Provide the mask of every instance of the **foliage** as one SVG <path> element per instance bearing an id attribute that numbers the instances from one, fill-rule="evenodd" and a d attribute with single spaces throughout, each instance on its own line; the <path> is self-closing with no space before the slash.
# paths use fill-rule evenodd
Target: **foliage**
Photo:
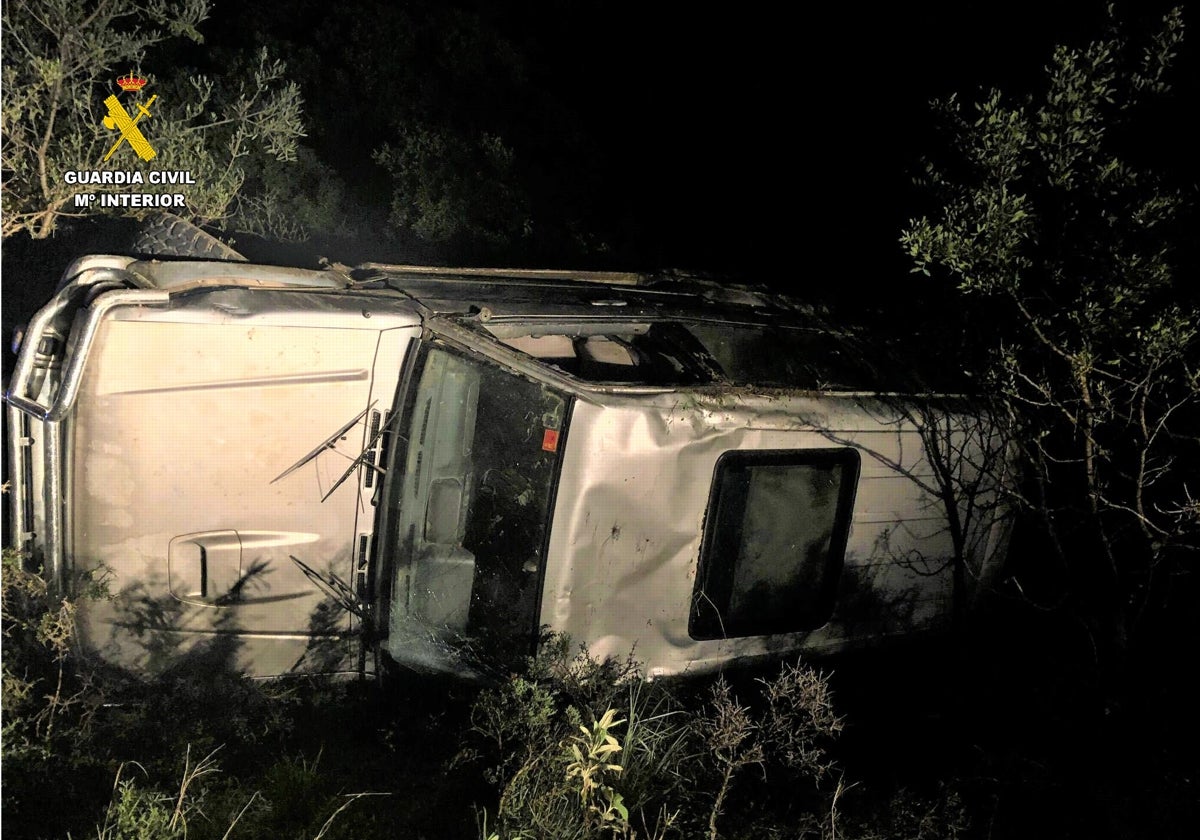
<path id="1" fill-rule="evenodd" d="M 219 748 L 193 763 L 190 747 L 186 753 L 177 789 L 168 793 L 129 776 L 141 766 L 125 763 L 118 769 L 111 797 L 95 836 L 96 840 L 217 840 L 235 836 L 258 837 L 289 837 L 319 840 L 329 835 L 347 808 L 370 793 L 332 796 L 324 792 L 313 761 L 284 759 L 271 766 L 262 778 L 263 787 L 250 791 L 243 785 L 219 786 L 209 779 L 221 773 L 216 758 Z"/>
<path id="2" fill-rule="evenodd" d="M 480 746 L 467 746 L 458 760 L 485 763 L 484 776 L 502 788 L 495 823 L 502 837 L 564 837 L 632 836 L 627 802 L 630 788 L 616 783 L 634 777 L 633 787 L 644 785 L 647 766 L 654 759 L 675 763 L 685 744 L 682 738 L 664 741 L 662 736 L 678 729 L 673 710 L 660 706 L 661 698 L 652 698 L 639 681 L 635 662 L 595 661 L 583 651 L 572 657 L 565 639 L 552 636 L 528 665 L 528 674 L 511 676 L 503 685 L 483 691 L 471 709 L 471 736 Z M 618 721 L 615 703 L 623 697 L 631 709 L 627 718 Z M 625 723 L 624 737 L 619 741 L 613 730 Z M 649 745 L 656 745 L 667 754 L 650 754 Z"/>
<path id="3" fill-rule="evenodd" d="M 482 819 L 479 836 L 500 840 L 584 837 L 878 840 L 967 837 L 972 823 L 995 827 L 994 837 L 1029 836 L 1011 823 L 992 826 L 986 810 L 1004 794 L 1003 814 L 1021 810 L 1017 794 L 1038 760 L 1020 745 L 979 742 L 980 754 L 1020 756 L 1008 770 L 998 758 L 943 783 L 916 770 L 925 757 L 892 747 L 897 729 L 922 746 L 930 742 L 919 715 L 965 675 L 948 674 L 941 659 L 926 666 L 945 677 L 940 687 L 905 663 L 895 665 L 911 709 L 879 687 L 894 685 L 892 677 L 859 689 L 889 711 L 884 729 L 855 733 L 866 752 L 858 763 L 846 753 L 827 675 L 801 665 L 713 680 L 644 682 L 634 659 L 597 661 L 553 637 L 522 673 L 482 691 L 411 676 L 397 697 L 352 683 L 307 681 L 281 685 L 251 681 L 206 659 L 180 653 L 178 666 L 152 680 L 95 672 L 68 650 L 64 686 L 87 688 L 80 702 L 59 711 L 52 733 L 34 724 L 55 681 L 62 600 L 10 553 L 4 578 L 5 668 L 12 674 L 41 680 L 23 699 L 5 696 L 4 827 L 15 836 L 97 838 L 284 838 L 457 837 L 469 834 L 473 801 Z M 997 669 L 1007 693 L 989 700 L 983 689 L 964 717 L 986 730 L 1038 681 L 1018 668 L 1031 646 L 1004 638 L 1005 664 Z M 1155 789 L 1156 809 L 1195 814 L 1195 785 L 1180 770 L 1164 776 L 1172 786 Z M 1065 785 L 1044 768 L 1030 790 L 1064 798 L 1062 813 L 1080 812 L 1078 766 Z M 1095 770 L 1131 808 L 1149 801 Z M 878 777 L 881 760 L 907 768 L 893 784 Z M 1156 816 L 1139 836 L 1161 836 L 1165 819 Z M 846 781 L 865 772 L 872 781 Z M 451 762 L 456 738 L 463 748 Z"/>
<path id="4" fill-rule="evenodd" d="M 287 80 L 285 64 L 262 49 L 254 54 L 231 59 L 220 77 L 181 73 L 164 78 L 160 86 L 164 120 L 154 128 L 159 154 L 155 161 L 157 168 L 192 171 L 198 184 L 186 188 L 187 213 L 179 213 L 200 224 L 222 223 L 243 228 L 252 225 L 271 230 L 272 214 L 283 214 L 293 230 L 298 223 L 281 202 L 288 197 L 269 190 L 271 183 L 255 183 L 256 191 L 247 190 L 247 171 L 259 172 L 270 167 L 295 164 L 299 140 L 304 134 L 299 86 Z"/>
<path id="5" fill-rule="evenodd" d="M 238 821 L 245 836 L 320 837 L 345 822 L 344 811 L 365 794 L 335 793 L 317 773 L 317 762 L 287 757 L 273 758 L 293 729 L 292 718 L 300 702 L 293 691 L 255 682 L 226 667 L 181 655 L 178 665 L 151 681 L 95 667 L 78 655 L 74 621 L 82 604 L 108 597 L 105 577 L 87 578 L 73 587 L 70 598 L 54 591 L 38 571 L 27 568 L 22 554 L 6 549 L 3 558 L 3 739 L 5 827 L 15 830 L 37 824 L 39 831 L 72 830 L 93 808 L 98 809 L 96 840 L 222 837 Z M 244 770 L 265 761 L 266 767 L 243 780 L 216 781 L 218 752 Z M 62 807 L 46 812 L 45 790 L 53 789 Z M 100 782 L 105 773 L 113 780 L 105 803 Z M 154 781 L 171 776 L 180 780 L 173 790 Z M 179 754 L 185 758 L 177 774 Z"/>
<path id="6" fill-rule="evenodd" d="M 188 836 L 188 817 L 197 811 L 196 793 L 189 794 L 189 789 L 204 777 L 217 771 L 215 751 L 192 765 L 190 749 L 187 754 L 177 795 L 171 796 L 138 786 L 132 779 L 122 777 L 126 768 L 123 764 L 116 774 L 112 800 L 105 814 L 104 824 L 97 829 L 97 840 L 173 840 Z"/>
<path id="7" fill-rule="evenodd" d="M 5 655 L 2 667 L 3 736 L 6 755 L 43 756 L 53 748 L 65 718 L 68 725 L 86 726 L 99 703 L 92 681 L 72 667 L 71 656 L 74 641 L 76 602 L 51 591 L 40 572 L 26 568 L 24 556 L 11 548 L 3 551 L 2 594 L 2 620 Z M 86 579 L 79 590 L 79 598 L 93 600 L 108 596 L 103 574 Z"/>
<path id="8" fill-rule="evenodd" d="M 719 768 L 720 782 L 708 820 L 708 837 L 713 840 L 719 837 L 717 822 L 721 814 L 735 775 L 744 767 L 763 764 L 765 760 L 764 746 L 756 736 L 758 727 L 754 724 L 749 708 L 741 704 L 731 695 L 728 683 L 722 678 L 713 687 L 710 713 L 699 720 L 699 730 Z"/>
<path id="9" fill-rule="evenodd" d="M 364 214 L 355 211 L 343 181 L 331 168 L 320 161 L 310 149 L 298 145 L 295 160 L 285 161 L 259 155 L 247 158 L 243 166 L 245 181 L 232 206 L 232 213 L 219 224 L 223 229 L 286 241 L 302 241 L 317 233 L 334 236 L 353 236 L 360 232 L 362 224 L 356 220 Z"/>
<path id="10" fill-rule="evenodd" d="M 830 743 L 843 730 L 844 720 L 836 714 L 828 675 L 815 669 L 797 664 L 785 664 L 773 679 L 759 678 L 767 705 L 762 726 L 767 736 L 766 748 L 781 764 L 819 781 L 832 774 L 834 767 L 827 751 Z"/>
<path id="11" fill-rule="evenodd" d="M 855 785 L 839 784 L 838 793 L 834 797 L 827 820 L 821 831 L 821 836 L 830 838 L 841 837 L 856 840 L 956 840 L 967 836 L 971 824 L 963 798 L 952 786 L 941 784 L 935 792 L 924 794 L 905 789 L 898 790 L 890 797 L 878 802 L 855 798 Z"/>
<path id="12" fill-rule="evenodd" d="M 612 763 L 622 748 L 611 731 L 627 721 L 615 719 L 616 711 L 609 708 L 591 727 L 579 725 L 581 735 L 572 735 L 560 744 L 569 750 L 572 758 L 566 768 L 566 780 L 569 784 L 577 779 L 580 801 L 585 813 L 585 820 L 591 830 L 602 829 L 620 835 L 628 830 L 628 810 L 623 803 L 623 796 L 613 786 L 623 769 L 621 764 Z"/>
<path id="13" fill-rule="evenodd" d="M 7 44 L 3 59 L 4 104 L 2 109 L 3 237 L 22 231 L 39 240 L 53 233 L 60 219 L 102 211 L 98 208 L 75 208 L 73 196 L 81 189 L 65 181 L 69 171 L 130 169 L 132 157 L 117 155 L 104 162 L 113 135 L 102 127 L 103 104 L 118 74 L 139 70 L 149 51 L 174 38 L 202 41 L 198 28 L 208 15 L 206 0 L 152 0 L 143 4 L 125 0 L 97 3 L 86 0 L 31 0 L 4 5 L 3 22 Z M 146 74 L 157 93 L 149 136 L 158 155 L 152 160 L 155 169 L 190 171 L 197 183 L 186 190 L 186 216 L 197 222 L 212 222 L 244 213 L 265 224 L 270 217 L 252 203 L 243 208 L 237 203 L 245 185 L 245 167 L 251 162 L 295 160 L 297 139 L 303 135 L 299 89 L 284 78 L 284 66 L 262 52 L 250 60 L 234 64 L 220 80 L 175 70 Z M 144 184 L 137 191 L 149 193 L 175 191 L 180 187 Z"/>
<path id="14" fill-rule="evenodd" d="M 493 15 L 468 5 L 418 1 L 383 9 L 358 0 L 345 4 L 318 6 L 322 27 L 345 28 L 344 40 L 359 47 L 319 66 L 320 87 L 332 79 L 361 87 L 363 96 L 353 119 L 361 137 L 338 137 L 339 147 L 371 138 L 369 153 L 390 186 L 390 229 L 402 239 L 414 236 L 431 243 L 475 253 L 512 253 L 518 249 L 576 247 L 578 217 L 592 201 L 597 178 L 589 169 L 602 152 L 579 132 L 579 118 L 553 83 L 538 76 L 537 47 L 521 37 L 526 33 L 505 30 Z M 314 107 L 328 112 L 356 106 L 313 90 Z M 363 72 L 359 56 L 364 51 L 378 58 L 370 72 Z M 557 16 L 560 10 L 541 10 L 543 23 Z"/>
<path id="15" fill-rule="evenodd" d="M 1166 601 L 1172 580 L 1200 547 L 1200 509 L 1192 476 L 1200 457 L 1193 429 L 1200 414 L 1200 312 L 1183 297 L 1172 247 L 1187 209 L 1180 191 L 1167 185 L 1128 153 L 1128 138 L 1138 127 L 1139 105 L 1169 91 L 1167 72 L 1183 38 L 1182 14 L 1175 9 L 1139 52 L 1116 29 L 1081 49 L 1058 47 L 1048 68 L 1045 92 L 1014 101 L 994 90 L 969 113 L 955 97 L 936 106 L 949 127 L 955 154 L 949 166 L 926 165 L 925 181 L 943 205 L 934 217 L 913 220 L 901 239 L 918 272 L 952 281 L 974 330 L 983 373 L 1022 457 L 1027 482 L 1018 501 L 1042 522 L 1057 555 L 1058 575 L 1040 569 L 1043 580 L 1057 576 L 1058 595 L 1048 591 L 1046 603 L 1066 605 L 1088 623 L 1105 668 L 1119 669 L 1129 639 L 1143 616 L 1155 614 Z"/>
<path id="16" fill-rule="evenodd" d="M 401 129 L 393 140 L 383 144 L 374 155 L 375 161 L 387 170 L 393 181 L 393 195 L 390 221 L 397 227 L 410 229 L 426 239 L 443 242 L 454 239 L 479 240 L 496 246 L 520 239 L 530 224 L 513 173 L 514 152 L 501 136 L 484 132 L 473 136 L 434 126 L 414 124 Z"/>
<path id="17" fill-rule="evenodd" d="M 724 813 L 729 824 L 780 825 L 780 813 L 755 813 L 735 786 L 741 771 L 753 765 L 777 775 L 782 789 L 790 792 L 775 804 L 796 817 L 795 783 L 803 778 L 819 784 L 833 770 L 828 750 L 843 725 L 833 710 L 827 677 L 805 666 L 787 665 L 776 675 L 756 682 L 755 706 L 741 704 L 727 680 L 718 679 L 706 693 L 693 684 L 644 683 L 634 661 L 595 660 L 583 649 L 571 656 L 562 637 L 553 637 L 529 665 L 528 673 L 481 693 L 472 709 L 473 743 L 461 756 L 486 764 L 485 776 L 500 786 L 499 802 L 490 825 L 485 811 L 481 834 L 487 838 L 721 837 L 718 820 Z"/>

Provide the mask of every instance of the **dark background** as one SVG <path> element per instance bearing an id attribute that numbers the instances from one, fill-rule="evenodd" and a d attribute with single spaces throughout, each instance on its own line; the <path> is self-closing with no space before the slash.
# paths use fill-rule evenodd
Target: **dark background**
<path id="1" fill-rule="evenodd" d="M 299 76 L 309 108 L 309 145 L 352 184 L 366 205 L 387 201 L 386 178 L 369 153 L 407 120 L 410 98 L 462 126 L 492 125 L 511 138 L 530 186 L 535 227 L 552 227 L 561 216 L 575 217 L 610 249 L 578 254 L 551 241 L 479 255 L 537 264 L 566 258 L 649 269 L 665 267 L 789 275 L 797 291 L 824 284 L 835 273 L 840 284 L 889 283 L 909 269 L 896 241 L 905 222 L 925 209 L 911 181 L 924 155 L 937 156 L 939 141 L 928 102 L 956 93 L 968 103 L 994 85 L 1014 97 L 1039 87 L 1054 44 L 1084 45 L 1104 31 L 1104 2 L 923 2 L 866 8 L 848 4 L 714 6 L 603 0 L 570 2 L 330 3 L 301 0 L 281 15 L 276 7 L 217 2 L 204 55 L 211 61 L 217 45 L 266 45 L 286 58 Z M 1152 135 L 1154 162 L 1195 183 L 1200 136 L 1189 115 L 1197 101 L 1195 48 L 1190 43 L 1174 78 L 1177 88 Z M 512 61 L 440 38 L 458 13 L 513 51 Z M 1132 36 L 1156 24 L 1169 3 L 1144 3 L 1116 8 Z M 430 255 L 450 262 L 463 255 L 447 247 Z"/>
<path id="2" fill-rule="evenodd" d="M 900 330 L 914 312 L 953 304 L 935 282 L 912 273 L 897 240 L 907 221 L 934 208 L 912 182 L 923 156 L 939 157 L 945 146 L 927 103 L 956 93 L 969 104 L 994 85 L 1013 98 L 1039 89 L 1054 44 L 1081 46 L 1104 32 L 1104 2 L 919 2 L 868 7 L 859 4 L 755 5 L 644 4 L 623 0 L 386 3 L 367 0 L 306 0 L 277 4 L 217 0 L 201 46 L 178 45 L 146 60 L 145 73 L 176 64 L 218 75 L 247 50 L 263 45 L 286 60 L 306 99 L 307 146 L 346 181 L 359 230 L 355 238 L 322 236 L 286 246 L 238 235 L 236 246 L 253 259 L 313 265 L 319 255 L 351 264 L 363 260 L 631 269 L 686 268 L 771 285 L 854 316 L 864 309 L 896 312 Z M 851 722 L 846 749 L 880 778 L 930 784 L 954 771 L 1004 802 L 995 836 L 1157 836 L 1191 836 L 1197 815 L 1194 690 L 1187 687 L 1196 628 L 1188 606 L 1175 609 L 1179 644 L 1137 662 L 1135 676 L 1146 689 L 1133 708 L 1115 711 L 1098 704 L 1085 667 L 1087 639 L 1046 613 L 1010 615 L 977 645 L 972 674 L 951 670 L 955 652 L 927 648 L 918 655 L 883 654 L 837 663 L 839 699 Z M 422 115 L 460 129 L 500 129 L 516 148 L 535 234 L 507 245 L 422 240 L 387 224 L 391 181 L 370 154 Z M 34 244 L 21 235 L 2 243 L 4 337 L 48 298 L 65 266 L 80 254 L 120 250 L 133 233 L 131 220 L 65 224 L 51 240 Z M 1194 4 L 1183 3 L 1190 32 L 1173 74 L 1174 94 L 1131 126 L 1127 150 L 1196 197 L 1200 63 Z M 1153 27 L 1172 3 L 1124 3 L 1116 8 L 1132 37 Z M 1012 557 L 1028 562 L 1038 549 L 1017 543 Z M 455 42 L 451 31 L 474 33 L 478 41 Z M 1194 255 L 1195 235 L 1177 243 Z"/>
<path id="3" fill-rule="evenodd" d="M 182 67 L 218 76 L 261 45 L 285 60 L 305 99 L 306 145 L 346 182 L 356 237 L 321 236 L 285 246 L 235 234 L 236 244 L 254 260 L 313 264 L 319 255 L 349 263 L 368 260 L 719 272 L 823 301 L 907 305 L 935 292 L 928 280 L 913 278 L 897 240 L 907 221 L 932 209 L 928 197 L 911 183 L 926 156 L 936 159 L 947 151 L 928 102 L 955 94 L 969 104 L 995 86 L 1014 99 L 1039 88 L 1054 44 L 1082 46 L 1105 31 L 1104 2 L 924 2 L 867 8 L 853 5 L 703 7 L 684 3 L 644 4 L 623 0 L 551 0 L 547 2 L 300 0 L 284 5 L 216 0 L 200 46 L 176 41 L 148 57 L 143 72 Z M 422 119 L 460 132 L 496 132 L 513 148 L 533 233 L 499 245 L 466 240 L 430 241 L 387 224 L 392 187 L 387 172 L 370 158 L 374 149 Z M 117 250 L 126 226 L 64 223 L 52 242 L 33 245 L 21 235 L 4 242 L 5 327 L 28 317 L 72 257 L 89 250 Z M 1190 37 L 1176 65 L 1174 94 L 1143 116 L 1132 151 L 1177 183 L 1200 183 L 1196 38 Z M 1132 38 L 1156 25 L 1170 3 L 1118 4 L 1116 12 Z"/>

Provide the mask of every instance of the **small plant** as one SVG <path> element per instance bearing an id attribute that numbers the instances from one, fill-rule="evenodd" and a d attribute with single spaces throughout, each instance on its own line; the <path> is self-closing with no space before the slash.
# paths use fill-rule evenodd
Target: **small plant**
<path id="1" fill-rule="evenodd" d="M 708 780 L 701 787 L 711 789 L 711 806 L 706 819 L 706 833 L 711 840 L 721 837 L 717 823 L 730 805 L 730 798 L 745 767 L 758 766 L 765 779 L 769 773 L 788 779 L 789 801 L 781 804 L 791 823 L 813 815 L 791 813 L 798 780 L 810 780 L 819 789 L 820 783 L 836 769 L 826 750 L 842 730 L 843 720 L 834 713 L 828 676 L 799 663 L 784 665 L 776 676 L 754 680 L 761 690 L 748 706 L 742 703 L 722 676 L 711 686 L 706 704 L 696 713 L 694 726 L 702 745 L 701 761 L 709 768 Z M 775 815 L 754 814 L 754 818 L 775 819 Z M 739 802 L 735 810 L 746 806 Z"/>
<path id="2" fill-rule="evenodd" d="M 3 552 L 0 596 L 5 655 L 2 671 L 2 701 L 5 721 L 3 730 L 6 754 L 24 750 L 49 750 L 59 724 L 69 712 L 77 712 L 76 726 L 82 726 L 101 701 L 90 673 L 73 668 L 72 656 L 75 639 L 75 619 L 79 600 L 97 600 L 108 596 L 104 572 L 88 576 L 79 582 L 76 599 L 65 598 L 53 591 L 39 569 L 28 569 L 23 553 L 6 548 Z"/>
<path id="3" fill-rule="evenodd" d="M 859 785 L 839 783 L 820 834 L 823 840 L 957 840 L 968 835 L 971 824 L 962 796 L 950 785 L 939 783 L 936 790 L 922 794 L 903 788 L 895 791 L 889 796 L 859 796 L 862 790 Z"/>
<path id="4" fill-rule="evenodd" d="M 201 794 L 193 788 L 201 779 L 218 771 L 215 755 L 219 748 L 193 764 L 189 747 L 186 755 L 178 791 L 173 796 L 161 793 L 151 788 L 140 787 L 131 778 L 123 778 L 127 763 L 119 768 L 114 782 L 112 799 L 106 811 L 104 822 L 97 830 L 96 840 L 174 840 L 188 837 L 188 817 L 198 811 Z"/>
<path id="5" fill-rule="evenodd" d="M 827 675 L 799 664 L 786 664 L 775 679 L 760 679 L 768 706 L 763 725 L 767 748 L 784 766 L 809 776 L 818 782 L 832 772 L 833 764 L 824 748 L 842 732 L 844 721 L 834 711 L 831 690 Z"/>
<path id="6" fill-rule="evenodd" d="M 555 696 L 545 685 L 514 674 L 500 688 L 486 690 L 472 707 L 470 717 L 471 731 L 483 738 L 497 757 L 496 763 L 485 771 L 485 776 L 491 783 L 497 783 L 519 765 L 528 761 L 536 744 L 544 740 L 551 726 L 555 712 Z"/>
<path id="7" fill-rule="evenodd" d="M 717 822 L 736 775 L 744 767 L 755 764 L 762 765 L 765 759 L 764 747 L 756 735 L 757 727 L 753 722 L 749 709 L 738 702 L 724 678 L 720 678 L 711 689 L 711 711 L 698 721 L 698 728 L 705 744 L 718 767 L 720 779 L 708 820 L 708 835 L 711 840 L 718 838 Z"/>
<path id="8" fill-rule="evenodd" d="M 103 825 L 97 828 L 95 840 L 174 840 L 185 836 L 183 829 L 175 823 L 170 797 L 150 789 L 142 788 L 129 779 L 122 779 L 119 772 L 114 787 L 113 799 L 106 813 Z"/>
<path id="9" fill-rule="evenodd" d="M 604 828 L 619 836 L 629 830 L 628 813 L 622 795 L 610 784 L 623 770 L 622 766 L 609 760 L 623 749 L 610 731 L 626 721 L 615 719 L 616 711 L 610 708 L 590 727 L 580 725 L 580 735 L 573 735 L 562 743 L 569 750 L 573 760 L 567 765 L 566 774 L 568 781 L 578 778 L 580 801 L 588 817 L 589 828 Z"/>
<path id="10" fill-rule="evenodd" d="M 220 746 L 195 763 L 189 746 L 177 790 L 168 794 L 148 783 L 140 783 L 125 773 L 131 766 L 148 775 L 142 765 L 127 761 L 118 769 L 102 824 L 96 828 L 95 840 L 228 840 L 232 837 L 289 837 L 324 840 L 350 806 L 363 797 L 382 795 L 374 793 L 357 793 L 334 796 L 323 793 L 317 771 L 317 761 L 282 759 L 271 766 L 261 780 L 263 787 L 252 790 L 232 779 L 225 784 L 208 784 L 220 770 L 215 758 Z"/>
<path id="11" fill-rule="evenodd" d="M 484 840 L 632 838 L 659 840 L 669 837 L 721 837 L 722 823 L 736 824 L 745 836 L 772 836 L 778 826 L 819 825 L 829 805 L 820 785 L 836 768 L 826 749 L 843 727 L 834 711 L 827 676 L 800 664 L 784 666 L 776 676 L 755 681 L 752 702 L 743 705 L 724 678 L 718 678 L 706 692 L 698 681 L 646 682 L 635 659 L 594 661 L 583 648 L 573 656 L 566 640 L 557 636 L 545 644 L 526 672 L 480 694 L 472 711 L 472 737 L 483 741 L 482 749 L 465 748 L 459 756 L 485 761 L 484 777 L 500 786 L 495 814 L 481 813 L 480 836 Z M 740 787 L 739 778 L 754 764 L 778 779 L 775 789 Z M 815 783 L 810 799 L 795 796 L 800 779 Z M 763 809 L 762 791 L 771 809 Z"/>
<path id="12" fill-rule="evenodd" d="M 522 675 L 515 675 L 498 687 L 481 692 L 472 709 L 470 737 L 482 746 L 463 748 L 457 760 L 483 760 L 484 777 L 501 788 L 492 826 L 486 811 L 480 813 L 480 836 L 486 840 L 521 840 L 550 837 L 561 840 L 613 837 L 662 840 L 674 827 L 679 811 L 671 802 L 684 781 L 692 747 L 678 705 L 669 693 L 642 682 L 636 660 L 593 660 L 583 648 L 573 655 L 568 639 L 550 636 Z"/>

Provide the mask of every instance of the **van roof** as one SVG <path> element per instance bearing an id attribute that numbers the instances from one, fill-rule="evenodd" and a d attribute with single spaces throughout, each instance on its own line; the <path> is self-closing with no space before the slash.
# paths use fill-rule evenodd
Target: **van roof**
<path id="1" fill-rule="evenodd" d="M 445 268 L 368 263 L 353 269 L 349 275 L 362 284 L 378 284 L 403 292 L 438 314 L 457 313 L 499 317 L 560 317 L 590 315 L 599 320 L 609 318 L 634 321 L 642 319 L 695 318 L 765 324 L 783 322 L 814 326 L 812 308 L 790 298 L 769 292 L 765 287 L 719 282 L 714 279 L 677 272 L 650 274 L 532 269 Z"/>

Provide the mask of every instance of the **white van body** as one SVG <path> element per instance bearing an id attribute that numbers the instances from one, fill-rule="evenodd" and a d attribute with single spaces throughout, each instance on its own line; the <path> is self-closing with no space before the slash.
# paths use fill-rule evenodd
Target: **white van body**
<path id="1" fill-rule="evenodd" d="M 837 379 L 839 344 L 796 303 L 752 289 L 624 274 L 367 265 L 318 272 L 229 262 L 155 261 L 99 256 L 76 261 L 54 298 L 30 322 L 8 392 L 11 540 L 67 592 L 81 574 L 105 575 L 113 599 L 82 605 L 80 627 L 87 646 L 108 661 L 139 670 L 161 669 L 186 656 L 219 656 L 255 675 L 370 670 L 375 662 L 465 674 L 500 673 L 548 631 L 565 633 L 598 656 L 637 657 L 652 677 L 709 671 L 735 660 L 793 653 L 832 653 L 948 626 L 998 574 L 1006 551 L 1003 444 L 960 401 L 859 390 Z"/>

